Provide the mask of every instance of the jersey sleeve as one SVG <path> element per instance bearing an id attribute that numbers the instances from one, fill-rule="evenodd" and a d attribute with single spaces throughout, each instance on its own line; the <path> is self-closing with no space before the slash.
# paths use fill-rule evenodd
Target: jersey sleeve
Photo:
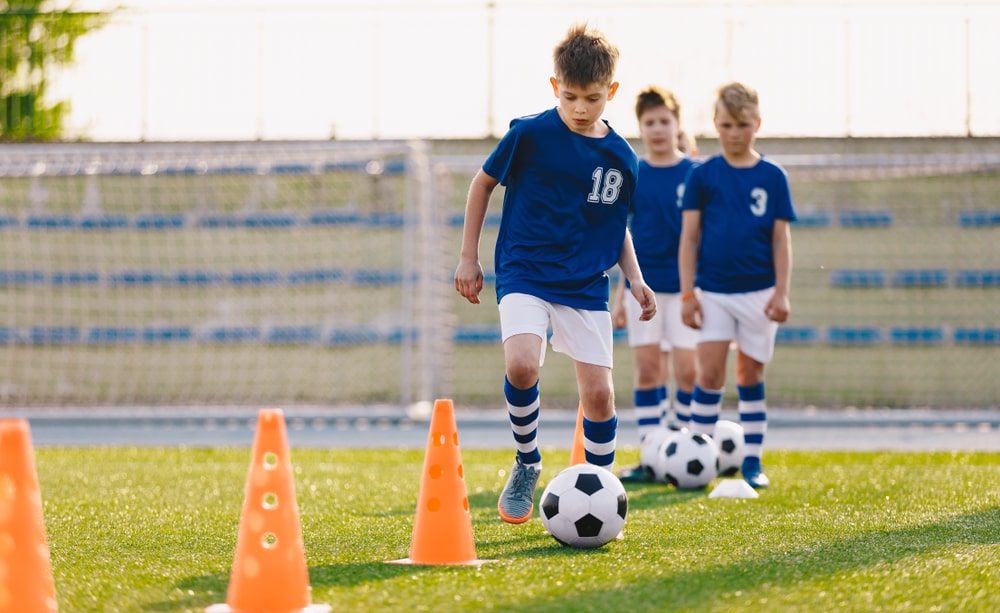
<path id="1" fill-rule="evenodd" d="M 508 181 L 516 166 L 515 161 L 517 156 L 518 146 L 523 136 L 522 124 L 516 119 L 511 122 L 509 130 L 501 139 L 484 163 L 482 168 L 485 173 L 495 179 L 504 186 L 508 185 Z"/>
<path id="2" fill-rule="evenodd" d="M 789 181 L 786 172 L 781 168 L 776 166 L 778 176 L 776 181 L 777 185 L 777 201 L 775 211 L 775 218 L 790 221 L 795 221 L 796 219 L 791 193 Z"/>
<path id="3" fill-rule="evenodd" d="M 684 181 L 684 187 L 681 210 L 702 210 L 702 203 L 701 194 L 703 183 L 703 173 L 699 170 L 700 166 L 693 164 L 689 170 Z"/>

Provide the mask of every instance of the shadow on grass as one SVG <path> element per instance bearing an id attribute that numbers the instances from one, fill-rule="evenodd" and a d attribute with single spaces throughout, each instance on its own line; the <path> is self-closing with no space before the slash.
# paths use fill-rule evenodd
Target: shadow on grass
<path id="1" fill-rule="evenodd" d="M 804 582 L 880 565 L 889 565 L 911 556 L 924 554 L 951 545 L 990 545 L 1000 543 L 1000 509 L 994 508 L 933 523 L 896 530 L 883 530 L 834 541 L 823 545 L 784 552 L 775 552 L 697 571 L 630 582 L 618 590 L 600 590 L 600 598 L 607 602 L 620 602 L 622 606 L 644 602 L 657 595 L 669 594 L 671 607 L 691 610 L 717 603 L 720 591 L 752 593 L 762 587 L 789 587 Z M 595 598 L 593 592 L 571 592 L 559 595 L 559 611 L 589 610 Z M 539 610 L 547 604 L 547 600 L 522 603 L 524 610 Z M 527 551 L 528 556 L 558 555 L 560 550 Z"/>

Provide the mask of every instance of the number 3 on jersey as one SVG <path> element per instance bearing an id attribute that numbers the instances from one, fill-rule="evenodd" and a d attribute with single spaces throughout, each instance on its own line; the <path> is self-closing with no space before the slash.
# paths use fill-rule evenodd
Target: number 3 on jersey
<path id="1" fill-rule="evenodd" d="M 750 209 L 755 216 L 760 217 L 764 215 L 767 209 L 767 203 L 768 195 L 766 190 L 760 187 L 756 187 L 751 190 L 750 196 L 753 200 L 753 204 L 751 204 Z"/>
<path id="2" fill-rule="evenodd" d="M 623 179 L 622 173 L 617 169 L 609 169 L 605 172 L 604 167 L 597 167 L 592 174 L 592 189 L 587 198 L 588 202 L 595 203 L 600 202 L 607 205 L 613 205 L 617 200 L 622 187 Z"/>

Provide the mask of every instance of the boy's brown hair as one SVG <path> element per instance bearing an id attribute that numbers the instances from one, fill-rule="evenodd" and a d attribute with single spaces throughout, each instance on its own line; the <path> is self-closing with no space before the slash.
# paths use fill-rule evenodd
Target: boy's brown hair
<path id="1" fill-rule="evenodd" d="M 651 108 L 661 106 L 665 106 L 674 116 L 679 122 L 680 118 L 680 104 L 673 92 L 654 85 L 647 88 L 640 93 L 637 97 L 635 108 L 636 119 L 641 119 L 642 114 Z"/>
<path id="2" fill-rule="evenodd" d="M 732 82 L 719 88 L 717 96 L 717 109 L 720 103 L 733 118 L 738 118 L 745 110 L 755 119 L 760 119 L 759 100 L 757 91 L 751 87 L 739 82 Z"/>
<path id="3" fill-rule="evenodd" d="M 555 78 L 562 83 L 583 86 L 594 84 L 609 85 L 613 82 L 619 54 L 619 49 L 607 39 L 604 34 L 594 29 L 588 28 L 586 24 L 576 24 L 569 29 L 565 37 L 555 48 L 553 54 Z"/>

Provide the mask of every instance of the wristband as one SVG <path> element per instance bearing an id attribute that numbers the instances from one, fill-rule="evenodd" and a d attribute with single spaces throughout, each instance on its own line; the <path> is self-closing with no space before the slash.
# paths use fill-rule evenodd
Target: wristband
<path id="1" fill-rule="evenodd" d="M 682 302 L 686 302 L 691 299 L 695 298 L 695 294 L 692 290 L 692 292 L 689 292 L 682 294 L 681 299 Z"/>

